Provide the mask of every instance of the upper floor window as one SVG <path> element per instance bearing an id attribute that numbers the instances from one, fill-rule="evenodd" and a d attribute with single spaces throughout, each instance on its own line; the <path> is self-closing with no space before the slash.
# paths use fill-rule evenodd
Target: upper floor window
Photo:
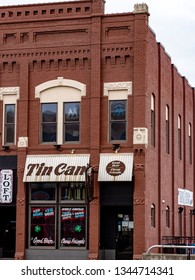
<path id="1" fill-rule="evenodd" d="M 79 141 L 80 137 L 80 103 L 78 102 L 67 102 L 69 103 L 64 103 L 64 142 L 71 141 Z"/>
<path id="2" fill-rule="evenodd" d="M 165 129 L 166 139 L 166 153 L 170 154 L 169 153 L 170 148 L 169 137 L 169 121 L 170 123 L 169 116 L 169 107 L 170 106 L 166 105 L 166 125 Z"/>
<path id="3" fill-rule="evenodd" d="M 42 121 L 42 142 L 52 142 L 56 143 L 57 137 L 57 130 L 58 122 L 60 122 L 62 116 L 62 112 L 60 110 L 57 105 L 57 103 L 43 103 L 42 105 L 41 103 Z M 63 103 L 64 120 L 63 129 L 63 142 L 75 141 L 79 141 L 80 137 L 80 103 L 78 102 L 70 102 L 66 103 Z"/>
<path id="4" fill-rule="evenodd" d="M 182 150 L 181 135 L 181 117 L 182 116 L 178 115 L 178 158 L 181 159 L 182 159 Z"/>
<path id="5" fill-rule="evenodd" d="M 155 97 L 153 93 L 151 96 L 151 145 L 154 146 L 155 146 Z"/>
<path id="6" fill-rule="evenodd" d="M 108 140 L 109 142 L 120 141 L 126 141 L 128 136 L 127 135 L 127 107 L 128 97 L 133 94 L 132 93 L 132 83 L 133 82 L 130 81 L 126 82 L 118 82 L 104 83 L 104 96 L 108 96 L 108 100 L 109 108 L 108 107 L 109 115 L 109 131 L 108 136 L 109 134 Z"/>
<path id="7" fill-rule="evenodd" d="M 189 123 L 188 132 L 188 138 L 189 152 L 189 161 L 191 165 L 192 163 L 192 127 L 191 123 Z"/>
<path id="8" fill-rule="evenodd" d="M 72 80 L 67 80 L 61 77 L 57 78 L 59 79 L 46 82 L 36 87 L 35 92 L 35 97 L 40 98 L 41 110 L 41 132 L 40 141 L 43 143 L 55 143 L 60 145 L 66 142 L 76 142 L 80 141 L 80 115 L 81 97 L 86 95 L 86 86 L 79 82 Z"/>
<path id="9" fill-rule="evenodd" d="M 42 125 L 42 142 L 56 142 L 57 130 L 57 104 L 55 103 L 43 103 L 42 105 L 41 103 L 41 107 Z"/>
<path id="10" fill-rule="evenodd" d="M 15 140 L 15 104 L 6 104 L 5 107 L 5 120 L 4 125 L 5 123 L 4 132 L 4 143 L 7 144 L 14 144 Z"/>
<path id="11" fill-rule="evenodd" d="M 3 127 L 2 136 L 2 145 L 12 145 L 16 144 L 16 106 L 17 100 L 19 97 L 19 87 L 3 87 L 5 88 L 0 88 L 0 99 L 3 100 L 3 122 L 2 129 Z"/>
<path id="12" fill-rule="evenodd" d="M 110 102 L 110 141 L 119 140 L 126 140 L 126 122 L 127 124 L 126 115 L 126 100 L 113 100 L 111 101 Z"/>

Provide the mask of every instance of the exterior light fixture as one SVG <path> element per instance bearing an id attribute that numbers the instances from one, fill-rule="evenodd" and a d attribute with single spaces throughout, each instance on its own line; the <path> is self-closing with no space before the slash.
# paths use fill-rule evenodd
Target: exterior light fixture
<path id="1" fill-rule="evenodd" d="M 181 214 L 183 211 L 183 207 L 179 207 L 178 209 L 178 213 Z"/>
<path id="2" fill-rule="evenodd" d="M 112 150 L 116 153 L 118 153 L 120 149 L 120 144 L 113 144 L 113 146 Z"/>
<path id="3" fill-rule="evenodd" d="M 55 145 L 54 144 L 54 149 L 58 151 L 62 151 L 61 145 L 57 145 L 59 144 Z"/>
<path id="4" fill-rule="evenodd" d="M 10 151 L 10 147 L 8 146 L 2 146 L 2 147 L 4 151 L 9 152 Z"/>

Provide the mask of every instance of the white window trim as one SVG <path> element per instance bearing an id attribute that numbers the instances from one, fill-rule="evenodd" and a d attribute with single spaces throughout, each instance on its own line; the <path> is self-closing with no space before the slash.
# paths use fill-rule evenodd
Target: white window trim
<path id="1" fill-rule="evenodd" d="M 5 124 L 5 105 L 14 104 L 15 106 L 15 123 L 14 140 L 14 144 L 16 144 L 16 127 L 17 125 L 16 120 L 17 112 L 17 108 L 16 104 L 18 99 L 19 99 L 20 91 L 20 87 L 0 87 L 0 100 L 4 101 L 3 102 L 3 115 L 2 136 L 2 145 L 5 145 L 5 130 L 4 132 Z"/>
<path id="2" fill-rule="evenodd" d="M 132 82 L 130 81 L 128 82 L 120 82 L 104 83 L 104 96 L 108 96 L 108 99 L 111 100 L 127 100 L 128 96 L 131 95 L 132 95 Z"/>
<path id="3" fill-rule="evenodd" d="M 57 103 L 58 108 L 57 113 L 57 139 L 56 143 L 60 145 L 63 143 L 63 104 L 66 102 L 81 102 L 81 98 L 86 95 L 86 85 L 77 81 L 73 80 L 65 79 L 63 77 L 59 77 L 55 80 L 51 80 L 41 84 L 35 87 L 35 98 L 39 98 L 40 99 L 40 103 Z M 58 94 L 51 94 L 51 89 L 55 89 L 55 87 L 58 92 Z M 71 89 L 71 94 L 66 94 L 66 89 L 68 92 L 68 89 Z M 60 91 L 64 86 L 65 91 L 64 89 L 63 96 Z"/>
<path id="4" fill-rule="evenodd" d="M 80 91 L 80 100 L 74 100 L 77 101 L 81 101 L 81 97 L 84 96 L 86 96 L 86 85 L 77 81 L 73 80 L 65 79 L 63 77 L 59 77 L 55 80 L 51 80 L 41 84 L 35 87 L 35 98 L 40 98 L 41 100 L 41 94 L 42 92 L 51 88 L 60 87 L 69 87 L 74 88 Z"/>

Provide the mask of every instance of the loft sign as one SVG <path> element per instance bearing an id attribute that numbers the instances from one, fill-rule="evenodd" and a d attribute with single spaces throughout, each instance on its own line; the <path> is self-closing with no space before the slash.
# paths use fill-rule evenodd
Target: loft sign
<path id="1" fill-rule="evenodd" d="M 0 173 L 0 203 L 10 203 L 12 202 L 13 194 L 13 171 L 11 170 L 1 170 Z"/>
<path id="2" fill-rule="evenodd" d="M 114 160 L 116 161 L 111 161 L 111 162 L 107 164 L 106 169 L 107 173 L 112 176 L 119 176 L 124 173 L 124 172 L 126 168 L 125 164 L 122 162 L 118 160 Z"/>

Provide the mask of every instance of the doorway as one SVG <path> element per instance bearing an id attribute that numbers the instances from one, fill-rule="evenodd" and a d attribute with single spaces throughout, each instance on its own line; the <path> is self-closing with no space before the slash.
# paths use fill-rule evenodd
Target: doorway
<path id="1" fill-rule="evenodd" d="M 16 224 L 16 207 L 10 206 L 4 206 L 0 207 L 0 258 L 13 258 L 15 253 Z"/>
<path id="2" fill-rule="evenodd" d="M 105 259 L 129 260 L 133 259 L 133 214 L 132 207 L 122 206 L 101 206 L 101 214 L 100 237 L 100 249 L 104 251 L 105 255 Z"/>

